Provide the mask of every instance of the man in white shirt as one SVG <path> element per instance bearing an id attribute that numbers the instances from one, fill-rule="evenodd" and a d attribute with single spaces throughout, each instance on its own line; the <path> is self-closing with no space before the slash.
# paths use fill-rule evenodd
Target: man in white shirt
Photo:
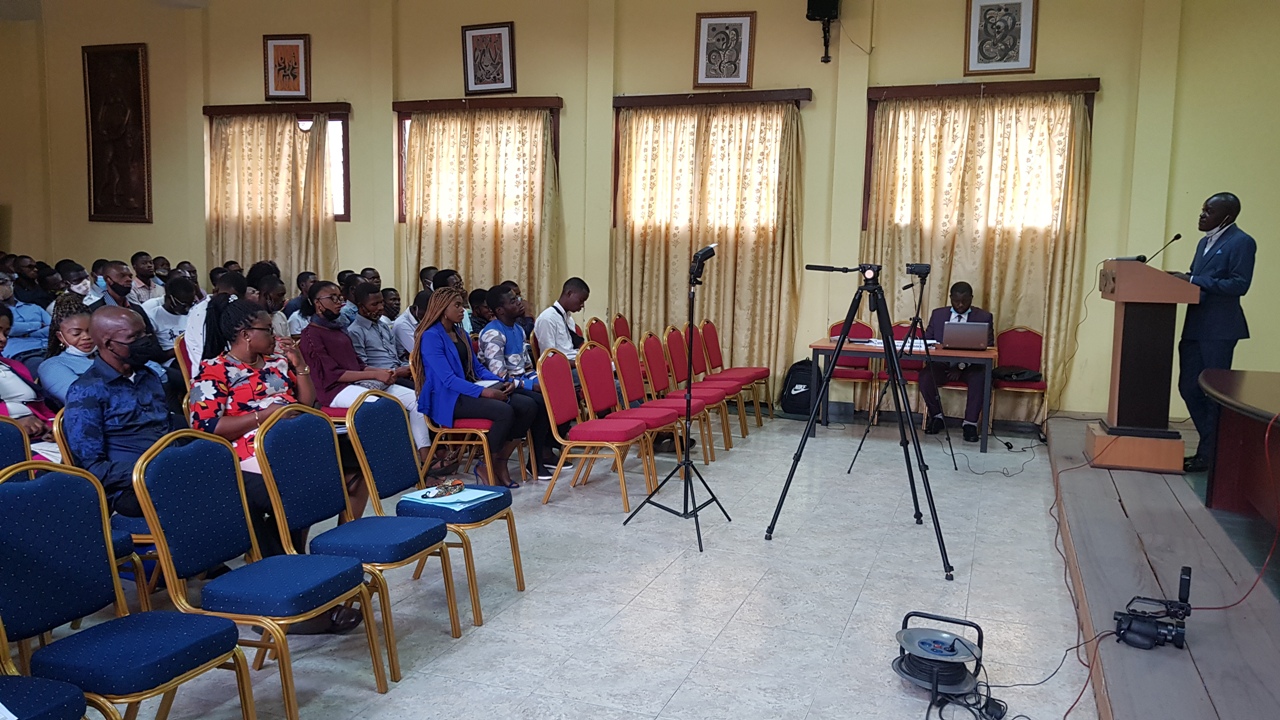
<path id="1" fill-rule="evenodd" d="M 188 314 L 195 303 L 195 283 L 188 278 L 180 276 L 172 278 L 164 296 L 150 300 L 143 304 L 143 308 L 148 314 L 154 326 L 157 339 L 162 350 L 173 350 L 178 336 L 186 332 Z"/>
<path id="2" fill-rule="evenodd" d="M 581 311 L 589 297 L 590 291 L 585 281 L 577 277 L 572 277 L 564 283 L 560 297 L 553 305 L 542 312 L 535 321 L 534 331 L 542 351 L 553 348 L 562 352 L 571 360 L 576 358 L 577 349 L 583 344 L 583 339 L 572 316 L 573 313 Z"/>
<path id="3" fill-rule="evenodd" d="M 417 326 L 425 312 L 432 294 L 432 290 L 423 290 L 416 295 L 412 304 L 402 313 L 397 317 L 392 326 L 393 333 L 398 347 L 407 357 L 412 353 Z"/>

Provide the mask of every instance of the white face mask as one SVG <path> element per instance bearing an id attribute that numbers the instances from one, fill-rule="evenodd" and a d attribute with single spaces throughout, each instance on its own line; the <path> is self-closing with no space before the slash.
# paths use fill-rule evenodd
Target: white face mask
<path id="1" fill-rule="evenodd" d="M 69 354 L 76 357 L 88 357 L 88 353 L 85 352 L 73 346 L 66 346 L 65 351 Z"/>
<path id="2" fill-rule="evenodd" d="M 90 280 L 86 277 L 85 279 L 69 287 L 70 291 L 82 296 L 87 296 L 91 286 Z"/>

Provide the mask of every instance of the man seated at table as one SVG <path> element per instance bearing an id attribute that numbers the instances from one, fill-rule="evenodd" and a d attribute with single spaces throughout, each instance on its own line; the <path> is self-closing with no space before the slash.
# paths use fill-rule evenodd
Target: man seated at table
<path id="1" fill-rule="evenodd" d="M 936 360 L 924 367 L 919 376 L 919 388 L 925 400 L 929 418 L 924 432 L 935 435 L 943 429 L 945 422 L 938 387 L 948 382 L 963 382 L 967 387 L 967 399 L 963 425 L 963 437 L 966 442 L 976 442 L 980 439 L 978 425 L 983 408 L 983 395 L 984 373 L 982 365 L 961 363 L 953 364 Z M 972 305 L 973 291 L 969 283 L 961 281 L 954 284 L 950 290 L 950 306 L 933 309 L 925 331 L 925 340 L 942 341 L 946 322 L 986 323 L 988 327 L 988 346 L 994 346 L 993 314 Z"/>

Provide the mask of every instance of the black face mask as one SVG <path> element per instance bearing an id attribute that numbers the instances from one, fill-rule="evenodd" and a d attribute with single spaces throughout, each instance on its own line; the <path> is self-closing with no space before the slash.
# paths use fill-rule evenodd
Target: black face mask
<path id="1" fill-rule="evenodd" d="M 335 311 L 328 309 L 320 309 L 320 314 L 324 319 L 330 322 L 334 322 L 338 320 L 340 316 L 340 312 Z"/>
<path id="2" fill-rule="evenodd" d="M 108 289 L 115 295 L 124 298 L 128 296 L 132 289 L 131 285 L 123 285 L 112 282 L 108 282 Z"/>
<path id="3" fill-rule="evenodd" d="M 135 370 L 143 368 L 150 359 L 151 353 L 151 339 L 146 336 L 142 336 L 129 343 L 123 343 L 113 340 L 109 341 L 109 346 L 124 345 L 128 350 L 123 356 L 113 347 L 112 352 L 127 365 Z"/>

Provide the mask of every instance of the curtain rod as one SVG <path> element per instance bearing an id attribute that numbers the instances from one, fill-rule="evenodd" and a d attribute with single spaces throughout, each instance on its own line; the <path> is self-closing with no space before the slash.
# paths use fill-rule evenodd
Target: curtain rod
<path id="1" fill-rule="evenodd" d="M 747 103 L 782 102 L 792 102 L 797 103 L 813 101 L 813 91 L 809 87 L 778 90 L 755 90 L 651 95 L 615 96 L 613 100 L 613 108 L 649 107 Z"/>

